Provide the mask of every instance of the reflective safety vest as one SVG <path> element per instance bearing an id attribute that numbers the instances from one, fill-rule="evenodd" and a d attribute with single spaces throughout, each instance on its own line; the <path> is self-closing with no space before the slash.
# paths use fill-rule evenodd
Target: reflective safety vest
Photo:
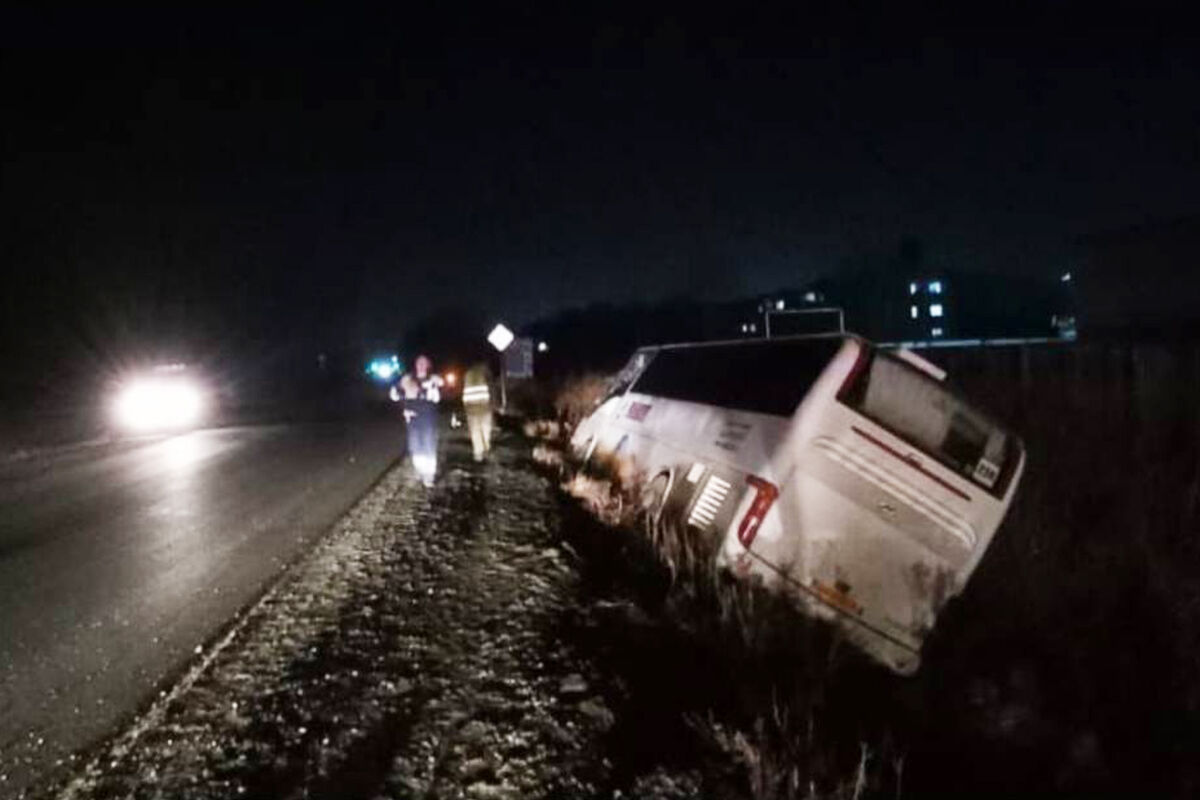
<path id="1" fill-rule="evenodd" d="M 463 391 L 462 397 L 464 404 L 470 405 L 477 404 L 485 404 L 490 402 L 490 395 L 488 387 L 485 383 L 484 385 L 466 387 Z"/>
<path id="2" fill-rule="evenodd" d="M 468 406 L 479 405 L 485 405 L 490 403 L 490 393 L 487 381 L 486 371 L 473 369 L 468 371 L 464 377 L 464 384 L 462 394 L 463 403 Z"/>

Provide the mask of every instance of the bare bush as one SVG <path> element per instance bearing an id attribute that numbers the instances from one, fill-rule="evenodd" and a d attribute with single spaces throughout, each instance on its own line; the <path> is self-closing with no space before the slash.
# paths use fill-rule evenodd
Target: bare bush
<path id="1" fill-rule="evenodd" d="M 569 430 L 573 430 L 580 422 L 596 408 L 606 395 L 611 377 L 596 373 L 586 373 L 566 380 L 555 395 L 553 405 L 559 419 Z"/>
<path id="2" fill-rule="evenodd" d="M 535 463 L 543 467 L 561 472 L 564 467 L 564 456 L 561 449 L 544 443 L 537 443 L 532 450 L 532 457 Z"/>
<path id="3" fill-rule="evenodd" d="M 563 438 L 563 425 L 556 420 L 542 419 L 536 419 L 523 422 L 522 431 L 527 438 L 537 440 L 558 441 Z"/>
<path id="4" fill-rule="evenodd" d="M 608 525 L 623 527 L 634 527 L 638 525 L 641 511 L 638 499 L 639 477 L 628 464 L 610 456 L 598 453 L 593 455 L 586 469 L 576 468 L 560 486 L 568 494 L 579 499 L 596 518 Z"/>

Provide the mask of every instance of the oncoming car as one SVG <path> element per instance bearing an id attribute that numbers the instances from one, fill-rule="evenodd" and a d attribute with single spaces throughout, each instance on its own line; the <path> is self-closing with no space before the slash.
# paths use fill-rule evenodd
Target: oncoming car
<path id="1" fill-rule="evenodd" d="M 137 374 L 130 375 L 121 381 L 112 400 L 111 413 L 112 420 L 122 432 L 140 434 L 187 431 L 201 425 L 212 414 L 212 394 L 197 376 L 184 364 L 163 364 Z"/>
<path id="2" fill-rule="evenodd" d="M 671 516 L 692 535 L 716 537 L 718 565 L 743 578 L 757 577 L 773 588 L 791 593 L 808 614 L 838 625 L 852 644 L 896 673 L 911 674 L 919 668 L 921 646 L 946 601 L 962 591 L 990 543 L 1012 501 L 1025 463 L 1022 441 L 946 386 L 942 371 L 908 351 L 885 351 L 854 335 L 838 335 L 648 347 L 638 350 L 616 379 L 609 395 L 575 431 L 571 446 L 583 460 L 604 454 L 641 477 L 651 514 Z"/>

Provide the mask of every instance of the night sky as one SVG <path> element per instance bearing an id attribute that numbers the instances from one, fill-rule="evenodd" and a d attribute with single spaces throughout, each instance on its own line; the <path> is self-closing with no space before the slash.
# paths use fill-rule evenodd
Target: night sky
<path id="1" fill-rule="evenodd" d="M 1170 25 L 1108 28 L 1083 17 L 970 20 L 967 26 L 907 17 L 835 17 L 801 8 L 756 14 L 731 4 L 726 17 L 631 17 L 525 12 L 480 16 L 459 7 L 446 19 L 396 4 L 386 15 L 349 17 L 305 12 L 108 12 L 7 15 L 2 28 L 3 251 L 7 277 L 5 343 L 19 350 L 46 314 L 94 351 L 117 348 L 162 328 L 162 317 L 193 335 L 295 336 L 343 344 L 395 338 L 406 323 L 444 304 L 470 305 L 519 324 L 560 309 L 597 300 L 645 300 L 683 293 L 714 298 L 764 291 L 835 271 L 849 258 L 895 251 L 902 236 L 919 237 L 929 266 L 1051 275 L 1071 266 L 1079 236 L 1200 211 L 1200 42 L 1178 38 Z"/>

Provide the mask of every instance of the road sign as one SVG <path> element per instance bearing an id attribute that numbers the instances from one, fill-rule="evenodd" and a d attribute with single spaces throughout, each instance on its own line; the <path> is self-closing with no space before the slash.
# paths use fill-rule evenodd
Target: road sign
<path id="1" fill-rule="evenodd" d="M 515 337 L 512 331 L 502 324 L 497 324 L 489 334 L 487 340 L 499 351 L 503 353 L 509 346 Z"/>
<path id="2" fill-rule="evenodd" d="M 532 339 L 526 338 L 518 338 L 503 353 L 505 375 L 514 378 L 533 378 L 534 343 Z"/>

